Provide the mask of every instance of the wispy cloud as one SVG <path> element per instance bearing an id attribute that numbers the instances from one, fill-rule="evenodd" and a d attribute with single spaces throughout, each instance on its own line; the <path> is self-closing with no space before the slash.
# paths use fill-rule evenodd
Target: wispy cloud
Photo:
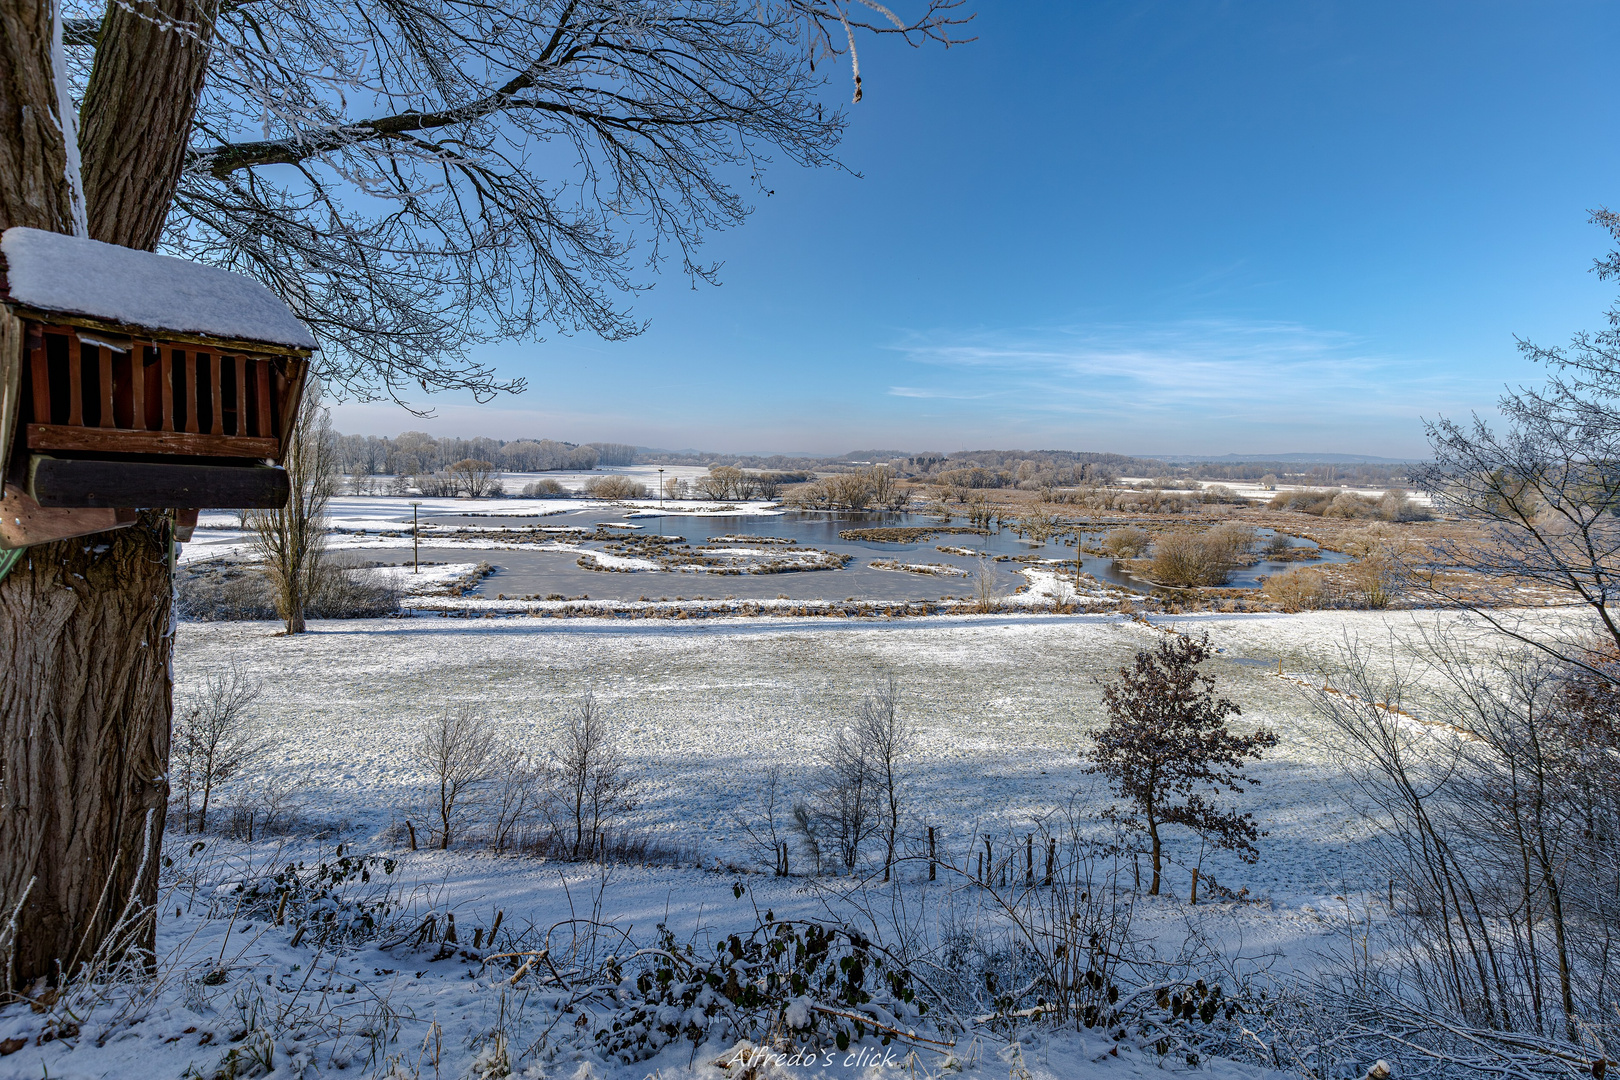
<path id="1" fill-rule="evenodd" d="M 935 373 L 933 383 L 889 390 L 898 396 L 940 398 L 1012 397 L 1021 411 L 1148 418 L 1195 412 L 1207 419 L 1276 421 L 1282 408 L 1290 419 L 1411 416 L 1450 395 L 1452 379 L 1421 363 L 1380 353 L 1350 334 L 1292 324 L 1208 319 L 1145 325 L 1117 324 L 961 332 L 913 333 L 891 346 L 905 359 Z"/>
<path id="2" fill-rule="evenodd" d="M 988 393 L 961 393 L 944 390 L 904 386 L 889 386 L 888 391 L 889 396 L 924 399 L 979 400 L 995 396 Z"/>

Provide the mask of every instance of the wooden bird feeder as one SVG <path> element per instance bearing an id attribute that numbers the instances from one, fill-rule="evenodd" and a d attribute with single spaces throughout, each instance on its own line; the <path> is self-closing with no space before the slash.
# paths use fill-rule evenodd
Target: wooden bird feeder
<path id="1" fill-rule="evenodd" d="M 0 234 L 5 276 L 0 287 L 0 473 L 5 483 L 0 509 L 0 551 L 133 524 L 138 508 L 173 508 L 185 540 L 200 508 L 276 508 L 286 503 L 290 485 L 280 465 L 293 429 L 315 341 L 305 326 L 263 284 L 230 271 L 56 233 L 15 227 Z"/>

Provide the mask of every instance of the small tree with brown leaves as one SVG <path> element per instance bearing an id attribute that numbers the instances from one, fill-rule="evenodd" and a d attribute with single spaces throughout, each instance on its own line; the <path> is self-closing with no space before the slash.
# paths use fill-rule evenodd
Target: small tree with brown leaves
<path id="1" fill-rule="evenodd" d="M 1196 639 L 1178 635 L 1136 655 L 1133 666 L 1119 668 L 1117 679 L 1102 685 L 1109 725 L 1086 732 L 1094 739 L 1088 772 L 1105 775 L 1114 794 L 1128 805 L 1110 807 L 1105 816 L 1148 836 L 1152 866 L 1151 895 L 1159 895 L 1162 873 L 1162 826 L 1179 824 L 1219 847 L 1234 850 L 1250 863 L 1259 856 L 1254 841 L 1261 836 L 1250 815 L 1218 807 L 1211 798 L 1223 789 L 1236 794 L 1259 782 L 1241 775 L 1245 759 L 1257 759 L 1277 742 L 1275 734 L 1262 728 L 1246 735 L 1228 730 L 1226 718 L 1241 713 L 1235 702 L 1214 696 L 1214 677 L 1199 670 L 1198 665 L 1214 654 L 1206 635 Z"/>

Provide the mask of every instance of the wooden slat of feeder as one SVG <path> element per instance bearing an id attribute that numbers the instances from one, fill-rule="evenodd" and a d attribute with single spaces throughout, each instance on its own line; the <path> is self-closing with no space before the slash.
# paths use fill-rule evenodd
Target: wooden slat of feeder
<path id="1" fill-rule="evenodd" d="M 159 395 L 161 407 L 161 431 L 174 431 L 174 417 L 173 413 L 174 393 L 172 363 L 172 349 L 160 343 L 157 349 L 159 357 Z"/>
<path id="2" fill-rule="evenodd" d="M 233 370 L 235 374 L 236 400 L 236 418 L 234 434 L 238 436 L 246 435 L 248 430 L 247 417 L 247 398 L 246 394 L 247 374 L 249 362 L 245 356 L 237 356 L 232 358 Z"/>
<path id="3" fill-rule="evenodd" d="M 82 394 L 82 347 L 77 335 L 69 335 L 68 340 L 69 407 L 67 423 L 73 426 L 83 426 Z"/>
<path id="4" fill-rule="evenodd" d="M 213 353 L 208 357 L 211 387 L 212 407 L 210 434 L 219 435 L 224 434 L 223 421 L 222 380 L 223 357 L 218 353 Z"/>
<path id="5" fill-rule="evenodd" d="M 189 456 L 258 459 L 274 458 L 279 448 L 276 439 L 179 432 L 129 431 L 42 424 L 30 424 L 26 432 L 29 449 L 110 453 L 184 454 Z"/>
<path id="6" fill-rule="evenodd" d="M 262 437 L 273 435 L 270 390 L 270 364 L 268 360 L 260 359 L 255 362 L 258 395 L 255 434 Z"/>
<path id="7" fill-rule="evenodd" d="M 97 349 L 99 358 L 100 419 L 98 425 L 102 428 L 112 428 L 116 427 L 114 415 L 113 350 L 101 344 Z"/>
<path id="8" fill-rule="evenodd" d="M 31 375 L 34 411 L 34 416 L 37 421 L 47 423 L 51 422 L 51 404 L 47 353 L 43 335 L 36 332 L 30 334 L 31 343 L 30 347 Z"/>
<path id="9" fill-rule="evenodd" d="M 198 353 L 194 350 L 182 350 L 184 360 L 186 417 L 184 430 L 191 433 L 199 433 L 200 429 L 198 424 L 199 398 L 197 387 L 197 359 Z"/>
<path id="10" fill-rule="evenodd" d="M 136 511 L 119 509 L 79 509 L 43 508 L 19 488 L 7 483 L 0 498 L 0 549 L 15 549 L 61 539 L 87 535 L 133 525 L 139 519 Z"/>
<path id="11" fill-rule="evenodd" d="M 137 430 L 147 429 L 146 406 L 145 342 L 133 341 L 131 347 L 131 385 L 132 419 L 131 427 Z"/>

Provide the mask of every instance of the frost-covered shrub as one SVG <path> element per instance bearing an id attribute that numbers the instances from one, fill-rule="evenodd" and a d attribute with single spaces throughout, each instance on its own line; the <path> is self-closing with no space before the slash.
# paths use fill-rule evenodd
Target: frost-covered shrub
<path id="1" fill-rule="evenodd" d="M 1245 504 L 1248 500 L 1238 494 L 1230 487 L 1220 484 L 1213 484 L 1203 488 L 1200 494 L 1201 501 L 1206 504 Z"/>
<path id="2" fill-rule="evenodd" d="M 1378 501 L 1378 516 L 1384 520 L 1392 522 L 1425 521 L 1432 519 L 1432 514 L 1424 508 L 1412 502 L 1407 492 L 1399 488 L 1390 488 Z"/>
<path id="3" fill-rule="evenodd" d="M 454 497 L 458 491 L 455 482 L 447 473 L 418 473 L 414 479 L 414 484 L 420 494 L 425 497 Z"/>
<path id="4" fill-rule="evenodd" d="M 281 924 L 295 924 L 293 944 L 307 938 L 318 944 L 351 946 L 371 938 L 387 927 L 389 918 L 401 905 L 391 877 L 399 867 L 395 859 L 371 855 L 344 855 L 340 844 L 334 858 L 311 867 L 302 862 L 292 863 L 279 872 L 220 886 L 212 898 L 211 914 L 255 917 Z"/>
<path id="5" fill-rule="evenodd" d="M 716 1038 L 729 1044 L 739 1039 L 761 1040 L 774 1035 L 797 1045 L 835 1044 L 841 1052 L 870 1035 L 886 1046 L 897 1033 L 913 1029 L 930 1008 L 917 994 L 912 973 L 859 931 L 844 926 L 776 919 L 769 910 L 750 933 L 731 935 L 713 947 L 678 943 L 668 928 L 661 926 L 659 948 L 640 951 L 637 967 L 609 973 L 619 982 L 615 997 L 626 1004 L 596 1019 L 595 1042 L 603 1052 L 627 1062 L 647 1059 L 669 1044 L 683 1040 L 695 1046 Z"/>
<path id="6" fill-rule="evenodd" d="M 269 620 L 277 617 L 271 584 L 259 569 L 232 566 L 209 566 L 196 569 L 180 568 L 175 575 L 176 601 L 179 615 L 184 618 L 206 621 Z"/>
<path id="7" fill-rule="evenodd" d="M 1369 497 L 1346 491 L 1340 491 L 1322 511 L 1322 516 L 1331 518 L 1358 519 L 1375 517 L 1378 511 L 1378 502 Z"/>
<path id="8" fill-rule="evenodd" d="M 1205 543 L 1210 545 L 1231 563 L 1252 551 L 1258 540 L 1257 531 L 1251 526 L 1235 523 L 1230 523 L 1214 527 L 1204 534 Z"/>
<path id="9" fill-rule="evenodd" d="M 591 478 L 585 485 L 585 493 L 594 498 L 615 500 L 648 498 L 649 494 L 647 487 L 624 476 L 609 475 Z"/>
<path id="10" fill-rule="evenodd" d="M 1213 535 L 1179 527 L 1160 534 L 1154 543 L 1152 561 L 1149 572 L 1153 580 L 1161 584 L 1179 587 L 1216 586 L 1225 583 L 1233 564 L 1232 541 L 1230 537 Z"/>
<path id="11" fill-rule="evenodd" d="M 1356 559 L 1349 569 L 1357 600 L 1367 608 L 1380 609 L 1387 607 L 1398 597 L 1404 586 L 1408 565 L 1414 554 L 1411 546 L 1388 525 L 1377 523 L 1345 535 L 1342 541 L 1344 550 Z"/>
<path id="12" fill-rule="evenodd" d="M 527 497 L 544 498 L 567 498 L 569 493 L 560 482 L 552 478 L 544 478 L 525 485 L 522 490 L 522 494 Z"/>
<path id="13" fill-rule="evenodd" d="M 1144 529 L 1133 527 L 1122 527 L 1110 530 L 1102 539 L 1102 547 L 1110 555 L 1117 558 L 1136 558 L 1143 554 L 1151 544 L 1151 535 Z"/>
<path id="14" fill-rule="evenodd" d="M 177 571 L 175 581 L 179 614 L 184 618 L 206 621 L 268 620 L 278 618 L 273 585 L 260 568 L 215 565 Z M 305 607 L 306 617 L 331 619 L 379 617 L 399 611 L 400 589 L 393 577 L 365 569 L 327 564 L 320 569 Z"/>
<path id="15" fill-rule="evenodd" d="M 1265 579 L 1262 592 L 1281 606 L 1286 611 L 1314 610 L 1325 606 L 1329 600 L 1329 593 L 1325 576 L 1318 571 L 1307 567 L 1294 567 Z"/>
<path id="16" fill-rule="evenodd" d="M 397 579 L 391 572 L 375 573 L 366 569 L 327 565 L 319 576 L 315 589 L 305 609 L 307 617 L 334 619 L 383 617 L 400 609 L 400 587 Z"/>

